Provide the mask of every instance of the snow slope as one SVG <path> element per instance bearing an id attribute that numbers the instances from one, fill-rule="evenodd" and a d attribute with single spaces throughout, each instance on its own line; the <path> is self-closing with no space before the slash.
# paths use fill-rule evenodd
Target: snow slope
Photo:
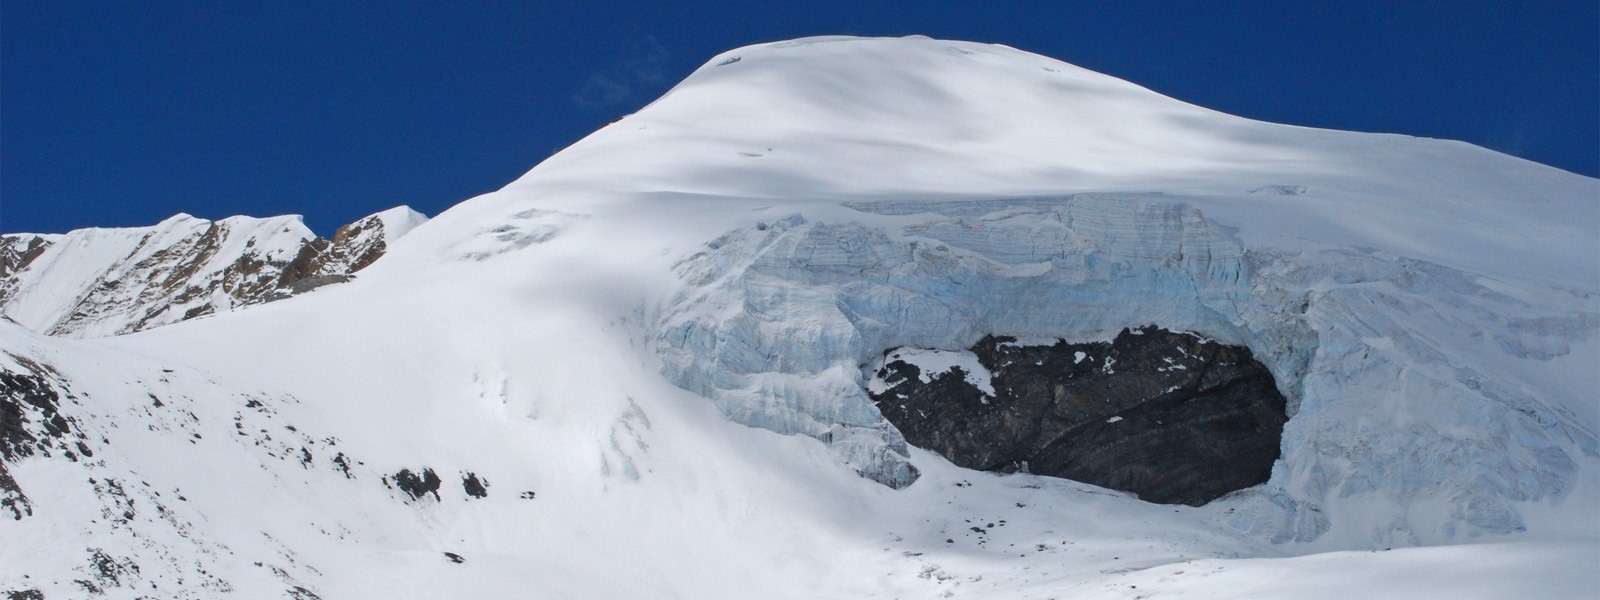
<path id="1" fill-rule="evenodd" d="M 1300 597 L 1331 581 L 1369 593 L 1421 590 L 1458 597 L 1573 596 L 1600 589 L 1591 569 L 1600 538 L 1595 364 L 1600 364 L 1600 182 L 1455 142 L 1307 129 L 1242 120 L 1175 101 L 1122 81 L 1005 47 L 921 39 L 813 38 L 737 49 L 716 57 L 660 100 L 563 151 L 501 190 L 460 204 L 397 239 L 356 281 L 246 310 L 100 340 L 52 339 L 0 322 L 9 372 L 49 364 L 92 459 L 28 456 L 7 464 L 33 514 L 0 523 L 0 590 L 39 589 L 52 598 L 96 587 L 107 595 L 351 597 L 1134 597 L 1161 591 L 1197 597 Z M 894 346 L 960 351 L 985 334 L 1084 340 L 1148 323 L 1249 346 L 1276 376 L 1293 412 L 1271 482 L 1198 508 L 1159 506 L 1069 480 L 969 472 L 907 445 L 864 396 L 862 368 Z M 401 483 L 431 471 L 437 490 Z M 1490 568 L 1508 585 L 1483 585 Z M 488 483 L 478 498 L 467 477 Z"/>

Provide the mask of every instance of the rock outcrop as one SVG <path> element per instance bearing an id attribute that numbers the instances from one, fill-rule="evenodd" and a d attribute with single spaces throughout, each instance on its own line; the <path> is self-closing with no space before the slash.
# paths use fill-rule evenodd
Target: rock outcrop
<path id="1" fill-rule="evenodd" d="M 55 370 L 24 357 L 8 354 L 0 363 L 0 518 L 20 520 L 33 514 L 33 505 L 8 470 L 7 465 L 32 456 L 50 457 L 58 454 L 73 462 L 95 456 L 73 419 L 62 413 L 62 401 L 70 398 Z"/>
<path id="2" fill-rule="evenodd" d="M 1012 337 L 985 337 L 968 352 L 888 352 L 869 385 L 869 395 L 910 444 L 937 452 L 959 466 L 990 471 L 1025 472 L 1066 478 L 1133 493 L 1150 502 L 1199 506 L 1230 492 L 1267 482 L 1278 456 L 1287 405 L 1266 367 L 1252 357 L 1248 348 L 1221 344 L 1199 336 L 1146 327 L 1123 331 L 1110 342 L 1022 344 Z"/>

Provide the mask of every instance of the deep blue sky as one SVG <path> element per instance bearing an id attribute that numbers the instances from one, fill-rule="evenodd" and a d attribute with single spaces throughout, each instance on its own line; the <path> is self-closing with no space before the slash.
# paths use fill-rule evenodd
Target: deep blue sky
<path id="1" fill-rule="evenodd" d="M 1002 43 L 1121 77 L 1182 100 L 1250 118 L 1320 127 L 1398 133 L 1463 140 L 1589 176 L 1600 174 L 1600 1 L 1144 2 L 712 2 L 674 5 L 579 2 L 63 2 L 0 0 L 0 231 L 59 232 L 79 227 L 149 225 L 179 211 L 204 216 L 302 214 L 319 234 L 374 211 L 405 203 L 432 215 L 466 198 L 501 187 L 564 146 L 654 98 L 717 52 L 747 44 L 818 34 L 923 35 Z"/>

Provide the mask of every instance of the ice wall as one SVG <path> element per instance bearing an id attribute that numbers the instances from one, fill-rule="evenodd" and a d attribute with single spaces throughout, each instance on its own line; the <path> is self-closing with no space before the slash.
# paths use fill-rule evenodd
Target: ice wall
<path id="1" fill-rule="evenodd" d="M 656 340 L 670 380 L 710 398 L 732 419 L 749 425 L 819 438 L 859 473 L 895 488 L 916 479 L 900 434 L 882 418 L 863 390 L 861 366 L 889 347 L 909 346 L 953 350 L 969 347 L 985 334 L 1102 340 L 1125 327 L 1152 324 L 1246 346 L 1271 370 L 1290 405 L 1282 456 L 1267 486 L 1234 499 L 1233 525 L 1274 541 L 1312 540 L 1341 527 L 1355 539 L 1431 540 L 1520 529 L 1518 504 L 1559 497 L 1569 489 L 1581 457 L 1597 455 L 1593 426 L 1566 408 L 1575 398 L 1541 398 L 1535 388 L 1501 378 L 1517 374 L 1499 363 L 1547 360 L 1568 353 L 1570 341 L 1593 338 L 1599 322 L 1592 298 L 1582 293 L 1491 282 L 1431 264 L 1349 248 L 1299 256 L 1243 247 L 1232 231 L 1171 197 L 1080 195 L 973 202 L 855 203 L 855 216 L 831 214 L 811 222 L 800 214 L 728 233 L 677 266 L 690 291 L 675 299 Z M 1456 345 L 1439 336 L 1466 336 Z"/>

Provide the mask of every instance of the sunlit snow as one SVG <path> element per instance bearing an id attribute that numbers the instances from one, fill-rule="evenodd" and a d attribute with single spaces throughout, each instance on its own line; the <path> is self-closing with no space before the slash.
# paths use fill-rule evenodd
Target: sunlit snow
<path id="1" fill-rule="evenodd" d="M 1003 46 L 935 40 L 838 38 L 756 45 L 719 54 L 662 98 L 547 160 L 501 190 L 466 201 L 427 222 L 391 214 L 412 228 L 356 280 L 244 310 L 93 341 L 47 337 L 35 331 L 63 317 L 43 308 L 0 319 L 0 362 L 20 370 L 24 359 L 52 366 L 76 399 L 63 407 L 93 446 L 93 459 L 27 458 L 6 466 L 36 509 L 32 517 L 0 520 L 0 591 L 38 589 L 48 598 L 79 596 L 90 579 L 110 596 L 282 597 L 299 587 L 322 598 L 688 598 L 1581 597 L 1600 588 L 1600 476 L 1594 368 L 1600 361 L 1600 182 L 1462 143 L 1251 122 L 1180 102 L 1120 80 Z M 866 397 L 864 368 L 895 347 L 930 374 L 959 367 L 982 388 L 988 374 L 962 351 L 984 335 L 1011 335 L 1028 344 L 1099 339 L 1147 323 L 1249 347 L 1285 389 L 1292 415 L 1271 481 L 1200 507 L 1154 505 L 1095 486 L 1031 475 L 971 472 L 905 443 Z M 439 477 L 440 488 L 416 499 L 391 484 L 402 469 Z M 138 562 L 114 583 L 86 571 L 96 552 Z M 311 235 L 292 220 L 244 222 L 286 236 Z M 57 268 L 108 270 L 115 251 Z M 27 294 L 69 297 L 84 290 L 41 283 Z M 486 498 L 468 494 L 467 474 L 486 482 Z M 153 233 L 194 226 L 181 215 Z M 91 229 L 66 240 L 125 235 Z"/>

